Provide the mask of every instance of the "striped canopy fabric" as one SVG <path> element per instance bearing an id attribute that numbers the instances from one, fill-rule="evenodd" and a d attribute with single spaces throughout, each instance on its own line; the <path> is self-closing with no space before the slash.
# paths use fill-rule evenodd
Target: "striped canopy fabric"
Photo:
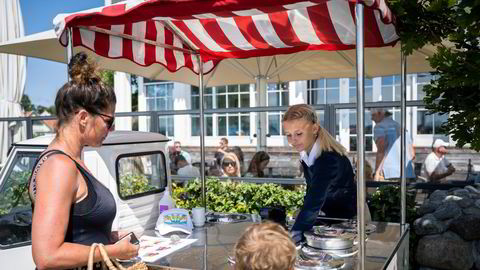
<path id="1" fill-rule="evenodd" d="M 63 46 L 68 46 L 67 29 L 72 29 L 73 46 L 83 46 L 104 57 L 128 59 L 143 67 L 157 63 L 163 65 L 172 73 L 186 66 L 197 74 L 200 68 L 195 55 L 200 54 L 203 64 L 203 71 L 206 75 L 224 58 L 245 58 L 283 54 L 312 50 L 346 50 L 355 48 L 355 5 L 357 1 L 365 4 L 364 23 L 365 47 L 378 47 L 394 45 L 398 39 L 395 29 L 393 17 L 384 0 L 313 0 L 309 1 L 279 0 L 225 0 L 221 1 L 187 0 L 134 0 L 75 13 L 57 15 L 54 20 L 56 34 Z"/>

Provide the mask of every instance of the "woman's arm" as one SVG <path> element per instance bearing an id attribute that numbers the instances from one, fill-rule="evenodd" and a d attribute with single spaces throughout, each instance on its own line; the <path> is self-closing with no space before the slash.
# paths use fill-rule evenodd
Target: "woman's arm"
<path id="1" fill-rule="evenodd" d="M 53 155 L 42 166 L 37 175 L 36 182 L 37 187 L 35 205 L 32 223 L 32 252 L 33 258 L 39 270 L 45 269 L 70 268 L 86 265 L 90 247 L 78 244 L 64 242 L 69 220 L 71 206 L 76 200 L 79 187 L 78 182 L 79 173 L 75 165 L 67 156 L 61 155 Z M 130 252 L 130 246 L 137 247 L 122 241 L 122 243 L 107 246 L 107 252 L 113 257 L 120 257 L 129 258 L 135 256 L 137 252 Z M 95 257 L 96 261 L 100 260 L 100 254 L 97 250 Z"/>
<path id="2" fill-rule="evenodd" d="M 307 231 L 312 228 L 321 208 L 323 205 L 327 196 L 327 190 L 334 180 L 342 173 L 340 170 L 340 161 L 338 154 L 324 153 L 315 161 L 313 171 L 310 181 L 307 181 L 307 192 L 304 198 L 304 203 L 302 208 L 296 219 L 294 226 L 292 227 L 292 231 Z"/>
<path id="3" fill-rule="evenodd" d="M 383 137 L 379 137 L 379 138 L 375 140 L 375 142 L 377 149 L 375 167 L 374 180 L 378 181 L 379 180 L 383 180 L 381 178 L 384 160 L 385 160 L 385 138 Z"/>

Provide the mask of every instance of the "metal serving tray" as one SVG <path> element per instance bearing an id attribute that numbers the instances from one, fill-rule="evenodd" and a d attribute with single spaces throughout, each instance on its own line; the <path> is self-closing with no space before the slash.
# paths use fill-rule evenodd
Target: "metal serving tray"
<path id="1" fill-rule="evenodd" d="M 335 250 L 340 249 L 348 249 L 353 247 L 355 235 L 348 233 L 342 233 L 336 236 L 330 235 L 324 235 L 315 233 L 315 232 L 310 231 L 304 233 L 306 240 L 308 245 L 315 248 L 324 249 L 331 249 Z"/>

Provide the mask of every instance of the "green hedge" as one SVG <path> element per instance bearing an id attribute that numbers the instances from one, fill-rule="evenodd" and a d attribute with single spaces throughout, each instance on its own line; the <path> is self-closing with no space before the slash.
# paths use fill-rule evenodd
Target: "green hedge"
<path id="1" fill-rule="evenodd" d="M 220 181 L 216 178 L 207 178 L 206 182 L 207 194 L 207 208 L 212 211 L 218 212 L 239 213 L 259 213 L 260 207 L 275 206 L 285 206 L 289 215 L 302 206 L 305 189 L 303 186 L 299 187 L 292 191 L 283 188 L 279 185 L 270 183 L 266 184 L 259 184 L 243 182 L 224 181 Z M 193 180 L 182 186 L 173 183 L 173 194 L 177 207 L 182 208 L 190 209 L 194 207 L 201 206 L 201 186 L 199 180 Z"/>
<path id="2" fill-rule="evenodd" d="M 372 216 L 372 220 L 376 221 L 393 222 L 400 222 L 400 214 L 401 206 L 400 199 L 401 191 L 399 185 L 383 185 L 385 186 L 378 187 L 375 192 L 368 196 L 368 203 L 370 211 Z M 415 220 L 416 216 L 415 205 L 415 194 L 416 190 L 408 190 L 406 196 L 406 222 L 411 223 Z"/>
<path id="3" fill-rule="evenodd" d="M 154 186 L 150 184 L 149 185 L 149 181 L 145 175 L 136 173 L 132 174 L 133 173 L 127 173 L 129 174 L 122 175 L 120 178 L 120 194 L 124 197 L 141 193 L 142 193 L 158 188 Z"/>
<path id="4" fill-rule="evenodd" d="M 0 215 L 4 215 L 10 213 L 12 209 L 17 208 L 29 208 L 31 204 L 27 190 L 26 184 L 31 174 L 31 171 L 19 172 L 13 171 L 10 175 L 9 179 L 5 179 L 6 183 L 2 188 L 2 194 L 0 197 Z"/>

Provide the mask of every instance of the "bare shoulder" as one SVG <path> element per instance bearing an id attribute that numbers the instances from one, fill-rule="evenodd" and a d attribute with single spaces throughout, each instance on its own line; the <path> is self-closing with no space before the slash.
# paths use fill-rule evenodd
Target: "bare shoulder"
<path id="1" fill-rule="evenodd" d="M 76 184 L 77 174 L 78 172 L 75 163 L 68 156 L 61 154 L 53 154 L 48 157 L 39 170 L 36 179 L 37 185 L 53 184 L 58 187 L 58 183 L 61 186 L 65 185 L 70 186 L 73 184 Z M 44 180 L 49 179 L 46 181 Z"/>

